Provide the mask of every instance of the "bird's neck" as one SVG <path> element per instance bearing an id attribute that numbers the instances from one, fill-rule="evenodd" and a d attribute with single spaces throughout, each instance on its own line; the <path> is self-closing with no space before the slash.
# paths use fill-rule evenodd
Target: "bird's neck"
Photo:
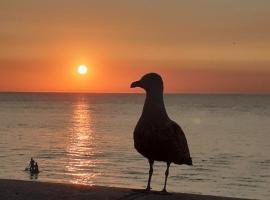
<path id="1" fill-rule="evenodd" d="M 143 112 L 141 117 L 146 121 L 153 123 L 160 123 L 169 120 L 164 103 L 163 94 L 163 92 L 151 92 L 153 93 L 147 92 L 146 95 L 145 104 L 144 102 Z"/>

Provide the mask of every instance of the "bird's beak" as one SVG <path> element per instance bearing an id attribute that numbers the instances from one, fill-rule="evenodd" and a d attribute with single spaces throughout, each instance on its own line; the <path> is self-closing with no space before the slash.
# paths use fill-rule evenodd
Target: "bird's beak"
<path id="1" fill-rule="evenodd" d="M 141 87 L 140 81 L 137 81 L 133 82 L 130 86 L 130 88 Z"/>

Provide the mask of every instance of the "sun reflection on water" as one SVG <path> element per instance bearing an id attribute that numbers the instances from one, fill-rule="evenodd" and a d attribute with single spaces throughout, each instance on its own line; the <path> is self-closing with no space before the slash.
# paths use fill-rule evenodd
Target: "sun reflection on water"
<path id="1" fill-rule="evenodd" d="M 69 143 L 67 147 L 68 157 L 68 161 L 66 167 L 67 174 L 71 176 L 70 182 L 74 183 L 83 184 L 93 184 L 93 178 L 97 175 L 94 173 L 95 163 L 96 163 L 94 157 L 96 153 L 95 150 L 95 138 L 93 128 L 93 122 L 91 116 L 90 107 L 89 103 L 82 97 L 80 97 L 74 107 L 72 119 L 72 129 L 70 130 Z"/>

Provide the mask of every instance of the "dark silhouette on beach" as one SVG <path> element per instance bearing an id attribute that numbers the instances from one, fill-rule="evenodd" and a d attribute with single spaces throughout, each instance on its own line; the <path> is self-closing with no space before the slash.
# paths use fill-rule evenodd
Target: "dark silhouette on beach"
<path id="1" fill-rule="evenodd" d="M 31 157 L 31 159 L 29 163 L 29 169 L 30 173 L 32 171 L 34 171 L 35 163 L 34 159 Z"/>
<path id="2" fill-rule="evenodd" d="M 144 105 L 142 114 L 135 128 L 134 133 L 134 144 L 137 151 L 141 154 L 148 159 L 150 167 L 148 183 L 145 191 L 150 191 L 151 189 L 150 185 L 153 172 L 154 161 L 163 161 L 167 163 L 167 168 L 165 174 L 165 180 L 164 187 L 162 192 L 167 193 L 166 189 L 168 174 L 169 176 L 169 168 L 171 163 L 192 165 L 192 161 L 189 150 L 186 138 L 184 133 L 180 126 L 169 118 L 166 111 L 163 99 L 163 82 L 161 76 L 155 73 L 150 73 L 145 75 L 138 81 L 133 82 L 130 87 L 133 88 L 138 87 L 143 88 L 146 92 L 146 97 Z"/>
<path id="3" fill-rule="evenodd" d="M 39 169 L 37 161 L 34 166 L 33 173 L 37 173 L 35 174 L 39 173 Z"/>
<path id="4" fill-rule="evenodd" d="M 38 174 L 39 173 L 39 169 L 37 161 L 36 163 L 35 161 L 31 156 L 31 159 L 29 163 L 28 167 L 25 168 L 25 171 L 29 171 L 31 175 Z"/>

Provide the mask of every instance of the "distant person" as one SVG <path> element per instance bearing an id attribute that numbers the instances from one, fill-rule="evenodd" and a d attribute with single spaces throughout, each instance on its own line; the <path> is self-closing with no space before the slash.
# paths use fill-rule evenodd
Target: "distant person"
<path id="1" fill-rule="evenodd" d="M 34 159 L 33 158 L 32 156 L 29 164 L 29 170 L 30 172 L 34 171 L 35 163 Z"/>
<path id="2" fill-rule="evenodd" d="M 34 166 L 34 168 L 33 172 L 35 173 L 39 173 L 39 169 L 37 161 Z"/>

